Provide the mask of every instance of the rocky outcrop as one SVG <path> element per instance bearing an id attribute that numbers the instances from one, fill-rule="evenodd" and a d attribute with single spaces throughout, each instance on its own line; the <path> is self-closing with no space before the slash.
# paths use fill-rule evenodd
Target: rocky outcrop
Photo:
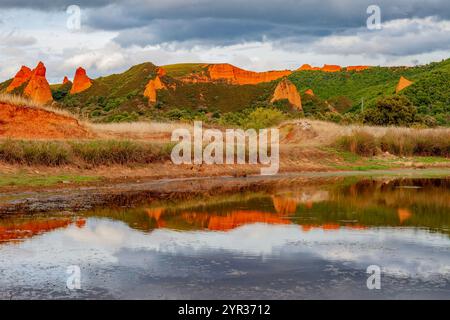
<path id="1" fill-rule="evenodd" d="M 407 79 L 402 76 L 401 76 L 398 83 L 396 87 L 396 93 L 397 93 L 413 84 L 413 82 Z"/>
<path id="2" fill-rule="evenodd" d="M 87 75 L 85 70 L 81 67 L 79 67 L 76 71 L 73 81 L 73 83 L 72 87 L 70 91 L 70 94 L 74 94 L 82 92 L 86 90 L 92 86 L 92 82 L 90 78 Z"/>
<path id="3" fill-rule="evenodd" d="M 214 64 L 209 66 L 208 70 L 209 74 L 209 78 L 214 81 L 215 80 L 224 80 L 231 84 L 243 85 L 248 84 L 255 84 L 272 81 L 288 75 L 292 73 L 290 70 L 260 72 L 249 71 L 238 68 L 230 64 Z"/>
<path id="4" fill-rule="evenodd" d="M 29 81 L 24 91 L 24 95 L 29 97 L 32 100 L 38 103 L 42 103 L 44 104 L 49 102 L 53 100 L 51 90 L 48 82 L 46 78 L 46 68 L 41 61 L 33 71 Z"/>
<path id="5" fill-rule="evenodd" d="M 348 71 L 361 71 L 371 68 L 368 66 L 347 66 L 346 69 Z"/>
<path id="6" fill-rule="evenodd" d="M 308 64 L 303 64 L 299 69 L 298 67 L 297 71 L 310 70 L 319 70 L 322 68 L 316 67 L 312 67 L 312 66 Z"/>
<path id="7" fill-rule="evenodd" d="M 150 103 L 156 103 L 157 99 L 157 90 L 163 89 L 167 87 L 162 83 L 162 82 L 159 76 L 156 76 L 154 79 L 150 80 L 147 84 L 144 92 L 144 96 L 147 97 Z"/>
<path id="8" fill-rule="evenodd" d="M 305 94 L 307 94 L 311 96 L 315 96 L 315 95 L 312 89 L 307 89 L 305 92 Z"/>
<path id="9" fill-rule="evenodd" d="M 65 76 L 62 83 L 63 85 L 70 82 L 70 81 L 67 76 Z"/>
<path id="10" fill-rule="evenodd" d="M 30 80 L 32 73 L 31 69 L 25 66 L 22 66 L 20 70 L 17 73 L 8 87 L 7 86 L 6 92 L 10 92 L 19 87 Z"/>
<path id="11" fill-rule="evenodd" d="M 298 67 L 297 71 L 310 70 L 322 71 L 327 72 L 338 72 L 342 70 L 342 67 L 338 65 L 329 65 L 325 64 L 322 68 L 318 67 L 314 67 L 308 64 L 303 64 L 299 69 Z M 347 71 L 360 71 L 365 70 L 371 68 L 368 66 L 349 66 L 344 69 Z"/>
<path id="12" fill-rule="evenodd" d="M 271 102 L 277 101 L 280 100 L 287 99 L 292 106 L 296 109 L 298 110 L 302 110 L 301 98 L 299 93 L 296 87 L 292 82 L 287 79 L 283 79 L 277 86 L 275 89 Z"/>
<path id="13" fill-rule="evenodd" d="M 337 65 L 329 65 L 325 64 L 321 69 L 322 71 L 327 72 L 337 72 L 341 71 L 341 67 Z"/>

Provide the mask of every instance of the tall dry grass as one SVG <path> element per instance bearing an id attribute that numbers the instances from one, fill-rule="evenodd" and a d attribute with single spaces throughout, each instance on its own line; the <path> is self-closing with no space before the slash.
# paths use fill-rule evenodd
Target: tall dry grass
<path id="1" fill-rule="evenodd" d="M 16 95 L 4 93 L 0 93 L 0 103 L 11 104 L 9 105 L 31 108 L 40 109 L 57 114 L 63 116 L 73 118 L 80 120 L 80 118 L 66 110 L 39 103 L 20 95 Z"/>
<path id="2" fill-rule="evenodd" d="M 118 164 L 124 165 L 143 164 L 165 161 L 170 159 L 170 155 L 173 145 L 167 144 L 146 143 L 121 140 L 97 140 L 75 141 L 36 141 L 14 140 L 9 139 L 0 141 L 0 161 L 12 164 L 52 166 L 71 165 L 83 166 L 84 165 L 94 166 Z"/>
<path id="3" fill-rule="evenodd" d="M 388 152 L 395 155 L 402 156 L 433 156 L 450 157 L 450 129 L 422 129 L 400 128 L 386 128 L 384 134 L 380 135 L 375 135 L 367 129 L 362 128 L 354 130 L 350 134 L 342 136 L 336 139 L 335 143 L 339 148 L 364 156 L 371 156 L 381 152 Z"/>

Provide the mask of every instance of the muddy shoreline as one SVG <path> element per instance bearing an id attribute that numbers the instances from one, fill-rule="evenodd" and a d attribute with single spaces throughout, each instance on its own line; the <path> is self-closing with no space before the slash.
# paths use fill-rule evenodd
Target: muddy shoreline
<path id="1" fill-rule="evenodd" d="M 168 179 L 136 181 L 126 181 L 110 182 L 100 185 L 59 188 L 50 188 L 46 190 L 0 193 L 0 215 L 16 214 L 17 213 L 28 214 L 44 212 L 67 211 L 82 211 L 105 206 L 129 207 L 158 200 L 177 199 L 183 199 L 203 195 L 216 195 L 249 191 L 266 190 L 290 183 L 317 184 L 344 177 L 428 177 L 432 176 L 441 177 L 450 177 L 450 169 L 399 169 L 395 170 L 347 171 L 286 173 L 270 176 L 255 175 L 244 177 L 232 177 L 228 176 Z"/>

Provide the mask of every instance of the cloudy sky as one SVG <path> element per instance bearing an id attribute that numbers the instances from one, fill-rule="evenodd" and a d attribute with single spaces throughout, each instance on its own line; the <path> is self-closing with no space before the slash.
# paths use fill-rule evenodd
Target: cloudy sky
<path id="1" fill-rule="evenodd" d="M 76 67 L 84 66 L 92 78 L 116 72 L 121 72 L 138 63 L 150 61 L 158 65 L 181 62 L 229 62 L 243 68 L 258 71 L 273 69 L 294 69 L 305 63 L 321 66 L 325 63 L 345 65 L 367 64 L 372 65 L 410 65 L 427 63 L 450 57 L 450 0 L 444 0 L 270 0 L 118 0 L 114 1 L 98 0 L 0 0 L 0 81 L 11 78 L 21 65 L 34 66 L 40 59 L 47 65 L 47 76 L 51 82 L 60 82 L 65 74 L 72 78 Z M 379 5 L 382 29 L 367 28 L 367 21 L 373 12 L 367 13 L 369 5 Z M 67 7 L 77 5 L 81 11 L 79 30 L 76 21 L 76 11 L 67 12 Z"/>

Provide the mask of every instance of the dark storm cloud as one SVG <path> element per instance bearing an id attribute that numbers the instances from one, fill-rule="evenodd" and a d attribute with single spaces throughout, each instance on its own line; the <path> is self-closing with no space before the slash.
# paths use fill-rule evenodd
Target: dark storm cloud
<path id="1" fill-rule="evenodd" d="M 44 11 L 49 10 L 55 10 L 64 9 L 71 5 L 77 5 L 81 7 L 87 8 L 100 7 L 105 6 L 112 3 L 121 2 L 121 1 L 95 0 L 92 1 L 88 0 L 0 0 L 0 8 L 4 8 L 35 9 Z"/>
<path id="2" fill-rule="evenodd" d="M 425 1 L 421 0 L 289 0 L 168 0 L 119 0 L 113 1 L 97 0 L 93 1 L 81 0 L 32 1 L 20 0 L 1 0 L 0 8 L 31 8 L 45 10 L 63 8 L 73 4 L 79 5 L 83 11 L 86 18 L 85 23 L 92 29 L 118 31 L 116 42 L 123 46 L 141 46 L 158 44 L 167 42 L 212 44 L 217 45 L 224 45 L 265 39 L 285 45 L 292 43 L 307 43 L 334 34 L 343 34 L 364 28 L 368 15 L 366 11 L 369 5 L 376 4 L 381 8 L 382 23 L 396 19 L 409 19 L 433 16 L 438 20 L 450 20 L 450 0 Z"/>

